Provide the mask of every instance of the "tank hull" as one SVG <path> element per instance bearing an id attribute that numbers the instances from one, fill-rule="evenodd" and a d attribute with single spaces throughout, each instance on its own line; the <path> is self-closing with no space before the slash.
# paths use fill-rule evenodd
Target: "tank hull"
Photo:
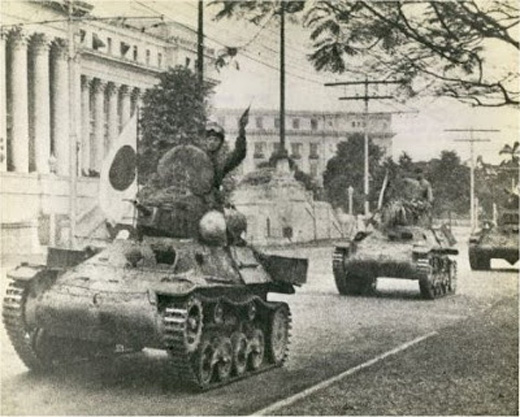
<path id="1" fill-rule="evenodd" d="M 359 234 L 354 240 L 336 248 L 333 259 L 333 270 L 337 288 L 342 295 L 358 295 L 375 293 L 377 278 L 384 277 L 419 281 L 419 285 L 423 298 L 431 299 L 454 292 L 456 285 L 456 261 L 451 257 L 458 252 L 449 243 L 448 237 L 440 230 L 417 227 L 402 227 L 384 231 L 375 230 L 369 235 Z"/>
<path id="2" fill-rule="evenodd" d="M 305 282 L 307 262 L 300 259 L 279 258 L 259 253 L 248 247 L 228 247 L 208 246 L 196 241 L 165 238 L 146 238 L 140 241 L 118 240 L 101 252 L 83 253 L 79 251 L 50 251 L 47 265 L 23 265 L 7 274 L 11 281 L 4 300 L 3 319 L 8 335 L 19 356 L 30 369 L 46 370 L 84 360 L 93 360 L 100 356 L 114 358 L 117 354 L 139 351 L 146 347 L 166 350 L 170 356 L 172 367 L 191 386 L 198 389 L 208 389 L 283 364 L 287 355 L 290 321 L 290 311 L 287 304 L 266 301 L 268 292 L 293 293 L 295 286 Z M 287 265 L 292 265 L 290 274 L 274 276 L 275 271 L 287 270 Z"/>

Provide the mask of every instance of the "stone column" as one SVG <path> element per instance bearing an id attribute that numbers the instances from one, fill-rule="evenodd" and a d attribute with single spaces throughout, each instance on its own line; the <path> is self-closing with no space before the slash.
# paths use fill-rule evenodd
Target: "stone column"
<path id="1" fill-rule="evenodd" d="M 6 96 L 6 35 L 0 27 L 0 172 L 5 172 L 7 169 L 7 123 L 6 106 L 7 105 Z"/>
<path id="2" fill-rule="evenodd" d="M 31 56 L 32 72 L 33 76 L 32 81 L 32 93 L 31 98 L 34 111 L 33 116 L 34 139 L 35 161 L 35 168 L 38 173 L 46 174 L 49 173 L 49 161 L 51 153 L 50 110 L 49 58 L 49 42 L 43 34 L 36 34 L 32 40 Z"/>
<path id="3" fill-rule="evenodd" d="M 99 173 L 100 171 L 104 155 L 104 142 L 105 124 L 104 101 L 104 95 L 106 84 L 99 79 L 95 79 L 93 85 L 93 103 L 92 101 L 94 116 L 94 126 L 93 128 L 94 132 L 93 150 L 91 164 L 92 168 Z"/>
<path id="4" fill-rule="evenodd" d="M 54 43 L 52 50 L 52 69 L 53 73 L 52 96 L 52 105 L 53 109 L 52 118 L 52 134 L 54 159 L 56 159 L 56 173 L 63 176 L 69 175 L 70 167 L 70 151 L 69 147 L 70 135 L 69 113 L 70 115 L 69 91 L 68 56 L 67 43 L 60 39 Z"/>
<path id="5" fill-rule="evenodd" d="M 83 75 L 81 78 L 81 161 L 80 163 L 81 171 L 84 175 L 88 175 L 89 170 L 91 166 L 90 159 L 91 154 L 90 137 L 91 130 L 90 119 L 90 84 L 91 80 L 90 77 Z"/>
<path id="6" fill-rule="evenodd" d="M 28 102 L 28 88 L 27 81 L 28 77 L 27 66 L 27 39 L 25 35 L 22 31 L 17 30 L 12 32 L 10 39 L 10 61 L 11 65 L 8 71 L 8 82 L 10 85 L 8 101 L 10 114 L 12 119 L 11 145 L 12 167 L 13 171 L 27 173 L 29 170 L 29 135 Z"/>
<path id="7" fill-rule="evenodd" d="M 140 106 L 141 94 L 141 90 L 137 87 L 133 89 L 131 96 L 131 116 L 132 118 Z"/>
<path id="8" fill-rule="evenodd" d="M 120 90 L 121 108 L 121 130 L 129 120 L 131 116 L 131 90 L 127 85 L 123 85 Z"/>
<path id="9" fill-rule="evenodd" d="M 118 109 L 118 87 L 114 82 L 109 82 L 107 85 L 108 111 L 107 117 L 108 129 L 108 145 L 106 151 L 107 152 L 117 137 L 119 132 Z"/>

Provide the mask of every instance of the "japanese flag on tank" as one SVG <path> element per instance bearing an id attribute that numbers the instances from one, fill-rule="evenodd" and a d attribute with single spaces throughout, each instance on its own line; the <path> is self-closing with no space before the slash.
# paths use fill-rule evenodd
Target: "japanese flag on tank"
<path id="1" fill-rule="evenodd" d="M 100 175 L 100 182 L 99 203 L 100 207 L 105 214 L 107 221 L 113 226 L 120 224 L 127 224 L 131 225 L 133 223 L 134 207 L 131 200 L 135 200 L 137 192 L 137 119 L 137 111 L 134 116 L 127 122 L 120 134 L 112 144 L 108 153 L 103 162 Z"/>

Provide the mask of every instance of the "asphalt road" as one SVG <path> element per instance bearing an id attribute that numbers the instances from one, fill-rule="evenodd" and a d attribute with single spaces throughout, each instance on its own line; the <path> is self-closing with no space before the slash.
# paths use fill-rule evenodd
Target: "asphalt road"
<path id="1" fill-rule="evenodd" d="M 287 300 L 294 316 L 289 360 L 284 367 L 201 394 L 193 394 L 177 381 L 168 366 L 167 356 L 161 351 L 149 350 L 120 358 L 114 363 L 83 364 L 45 376 L 29 373 L 17 357 L 1 328 L 1 415 L 196 415 L 249 414 L 260 412 L 271 414 L 364 414 L 518 415 L 518 271 L 499 261 L 493 261 L 494 270 L 489 272 L 473 272 L 469 270 L 465 248 L 461 247 L 457 295 L 433 301 L 420 299 L 417 281 L 379 279 L 376 297 L 340 297 L 336 291 L 331 271 L 331 248 L 307 248 L 298 250 L 299 256 L 310 256 L 309 282 L 292 296 L 273 295 L 272 300 Z M 317 391 L 313 387 L 345 372 L 345 376 Z"/>

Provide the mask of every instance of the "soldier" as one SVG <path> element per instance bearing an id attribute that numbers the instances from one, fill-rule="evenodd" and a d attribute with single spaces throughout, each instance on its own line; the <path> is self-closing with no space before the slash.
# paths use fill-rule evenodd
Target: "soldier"
<path id="1" fill-rule="evenodd" d="M 416 172 L 416 178 L 419 183 L 420 189 L 420 199 L 421 199 L 425 202 L 429 203 L 430 207 L 433 203 L 433 194 L 432 187 L 429 181 L 427 181 L 424 177 L 423 171 L 421 169 L 417 169 Z"/>
<path id="2" fill-rule="evenodd" d="M 220 189 L 225 176 L 239 165 L 244 159 L 246 155 L 246 143 L 245 128 L 248 122 L 249 107 L 243 114 L 239 121 L 239 133 L 235 143 L 235 147 L 231 153 L 225 155 L 225 150 L 223 146 L 225 138 L 224 129 L 216 123 L 211 121 L 206 124 L 205 131 L 205 137 L 200 146 L 209 156 L 214 166 L 214 188 L 221 201 Z"/>

